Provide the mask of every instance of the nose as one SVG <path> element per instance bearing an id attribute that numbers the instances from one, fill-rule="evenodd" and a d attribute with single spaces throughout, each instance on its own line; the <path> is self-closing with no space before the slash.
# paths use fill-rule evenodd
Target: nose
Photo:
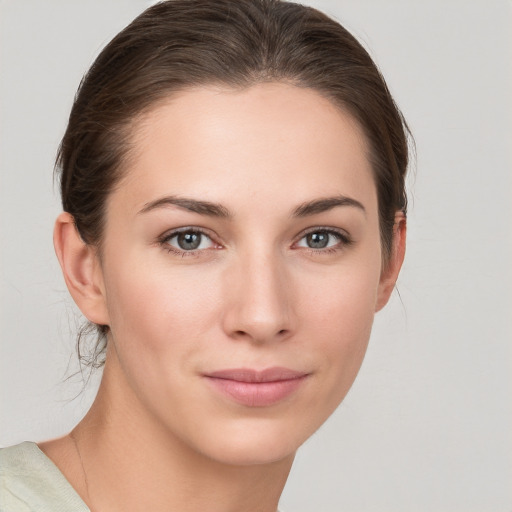
<path id="1" fill-rule="evenodd" d="M 292 303 L 293 292 L 291 280 L 287 276 L 285 265 L 280 260 L 278 256 L 255 254 L 246 258 L 239 258 L 236 264 L 227 269 L 226 288 L 225 292 L 227 296 L 223 318 L 223 327 L 228 336 L 234 339 L 243 339 L 259 344 L 286 339 L 291 336 L 295 328 L 295 324 Z"/>

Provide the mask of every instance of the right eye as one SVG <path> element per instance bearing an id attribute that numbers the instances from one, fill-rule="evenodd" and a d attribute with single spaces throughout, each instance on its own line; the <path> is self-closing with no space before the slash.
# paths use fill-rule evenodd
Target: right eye
<path id="1" fill-rule="evenodd" d="M 190 253 L 196 251 L 206 250 L 215 247 L 215 244 L 210 237 L 200 230 L 194 229 L 188 229 L 168 233 L 160 242 L 167 250 L 181 254 Z"/>

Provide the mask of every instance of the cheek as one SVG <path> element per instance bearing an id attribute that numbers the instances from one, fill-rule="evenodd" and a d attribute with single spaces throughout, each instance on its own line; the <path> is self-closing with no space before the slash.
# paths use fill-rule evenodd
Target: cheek
<path id="1" fill-rule="evenodd" d="M 379 276 L 379 265 L 353 266 L 330 276 L 323 284 L 322 291 L 304 300 L 303 315 L 304 324 L 307 328 L 309 337 L 314 341 L 316 351 L 319 356 L 322 373 L 326 378 L 321 382 L 326 391 L 324 406 L 331 411 L 340 403 L 356 378 L 366 351 L 373 323 Z"/>
<path id="2" fill-rule="evenodd" d="M 154 265 L 149 268 L 143 265 L 126 265 L 121 258 L 119 265 L 109 273 L 110 281 L 106 283 L 111 332 L 120 357 L 131 358 L 139 367 L 147 365 L 153 371 L 159 367 L 164 359 L 177 365 L 183 352 L 190 354 L 199 349 L 198 344 L 190 341 L 200 339 L 200 333 L 208 331 L 217 317 L 216 308 L 218 303 L 212 289 L 199 272 L 188 272 L 165 265 Z M 168 353 L 171 357 L 165 358 Z"/>
<path id="3" fill-rule="evenodd" d="M 110 275 L 108 286 L 111 327 L 110 343 L 113 350 L 110 359 L 110 366 L 127 385 L 126 390 L 131 389 L 138 398 L 137 403 L 141 403 L 157 417 L 165 419 L 165 423 L 170 425 L 174 422 L 168 415 L 171 410 L 184 420 L 190 413 L 190 401 L 179 399 L 191 395 L 187 386 L 208 349 L 208 343 L 212 338 L 212 327 L 219 316 L 216 310 L 216 301 L 211 292 L 212 288 L 204 282 L 204 276 L 193 276 L 182 269 L 173 270 L 167 265 L 153 265 L 151 269 L 136 267 L 120 264 Z"/>
<path id="4" fill-rule="evenodd" d="M 331 295 L 331 300 L 322 304 L 318 302 L 315 307 L 318 319 L 318 342 L 323 352 L 330 355 L 326 360 L 326 364 L 331 366 L 334 371 L 344 375 L 349 367 L 359 368 L 361 362 L 365 352 L 373 323 L 375 302 L 373 291 L 364 296 L 362 296 L 349 287 L 345 281 L 345 288 L 344 292 Z"/>
<path id="5" fill-rule="evenodd" d="M 333 339 L 335 332 L 348 334 L 342 338 L 348 340 L 358 337 L 357 333 L 361 331 L 367 332 L 367 326 L 371 324 L 373 320 L 379 282 L 380 266 L 378 262 L 361 260 L 358 264 L 353 264 L 349 261 L 346 265 L 341 265 L 337 268 L 330 269 L 321 276 L 311 276 L 302 286 L 301 313 L 311 317 L 311 323 L 316 325 L 321 332 L 325 331 L 327 339 Z"/>

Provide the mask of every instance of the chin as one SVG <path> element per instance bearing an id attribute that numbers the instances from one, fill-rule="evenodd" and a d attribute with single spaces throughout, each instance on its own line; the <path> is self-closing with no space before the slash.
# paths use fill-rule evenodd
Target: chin
<path id="1" fill-rule="evenodd" d="M 296 424 L 288 427 L 283 422 L 267 419 L 258 421 L 242 419 L 235 424 L 225 428 L 211 439 L 204 439 L 207 449 L 201 451 L 210 458 L 225 464 L 243 466 L 270 464 L 286 460 L 292 461 L 298 448 L 313 433 L 308 431 L 301 431 Z"/>
<path id="2" fill-rule="evenodd" d="M 272 464 L 287 460 L 293 461 L 298 445 L 292 450 L 290 446 L 282 444 L 278 446 L 274 443 L 260 443 L 249 446 L 245 443 L 230 443 L 227 445 L 219 445 L 210 449 L 210 458 L 226 465 L 237 466 L 250 466 Z"/>

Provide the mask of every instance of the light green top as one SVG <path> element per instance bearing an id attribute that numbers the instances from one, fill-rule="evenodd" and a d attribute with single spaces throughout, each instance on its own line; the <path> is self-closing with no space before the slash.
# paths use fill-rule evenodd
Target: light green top
<path id="1" fill-rule="evenodd" d="M 0 449 L 0 512 L 89 512 L 89 509 L 53 462 L 32 442 L 25 442 L 15 446 Z"/>

